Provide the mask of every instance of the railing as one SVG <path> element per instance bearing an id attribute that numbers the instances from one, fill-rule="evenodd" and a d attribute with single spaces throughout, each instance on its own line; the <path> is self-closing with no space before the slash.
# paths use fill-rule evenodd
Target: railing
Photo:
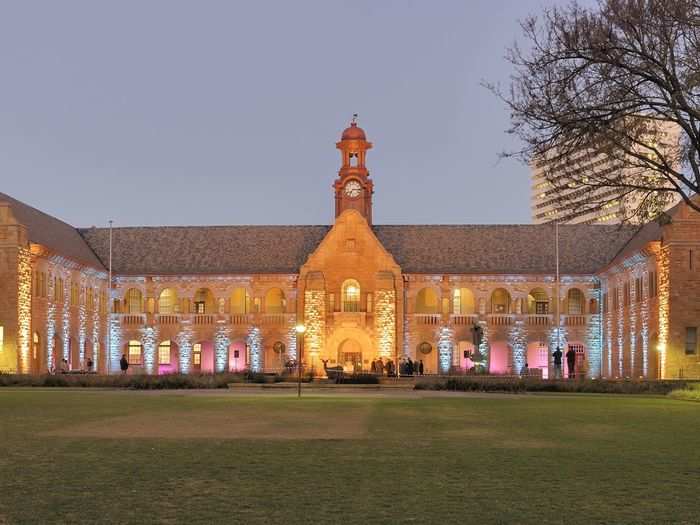
<path id="1" fill-rule="evenodd" d="M 248 325 L 251 321 L 251 314 L 231 314 L 230 319 L 230 323 L 236 325 Z"/>
<path id="2" fill-rule="evenodd" d="M 565 325 L 570 326 L 584 326 L 586 323 L 586 315 L 567 315 L 565 319 Z"/>
<path id="3" fill-rule="evenodd" d="M 452 324 L 461 326 L 465 325 L 470 326 L 476 323 L 478 319 L 478 315 L 466 314 L 454 314 L 451 316 Z"/>
<path id="4" fill-rule="evenodd" d="M 179 324 L 180 320 L 180 316 L 176 314 L 157 314 L 157 322 L 161 325 L 175 325 Z"/>
<path id="5" fill-rule="evenodd" d="M 267 314 L 262 314 L 261 319 L 261 323 L 264 325 L 285 325 L 287 321 L 287 314 L 281 313 L 265 313 Z"/>
<path id="6" fill-rule="evenodd" d="M 441 314 L 415 314 L 416 322 L 422 325 L 441 325 Z"/>
<path id="7" fill-rule="evenodd" d="M 123 325 L 128 326 L 132 326 L 141 325 L 145 324 L 145 318 L 143 314 L 128 314 L 122 316 L 121 321 Z"/>
<path id="8" fill-rule="evenodd" d="M 527 324 L 531 326 L 549 326 L 552 322 L 552 318 L 550 315 L 540 314 L 532 314 L 527 316 Z"/>
<path id="9" fill-rule="evenodd" d="M 490 314 L 487 316 L 489 325 L 500 326 L 507 326 L 513 324 L 513 316 L 508 314 Z"/>
<path id="10" fill-rule="evenodd" d="M 216 315 L 210 314 L 195 314 L 193 320 L 193 325 L 208 325 L 215 324 L 216 320 Z"/>

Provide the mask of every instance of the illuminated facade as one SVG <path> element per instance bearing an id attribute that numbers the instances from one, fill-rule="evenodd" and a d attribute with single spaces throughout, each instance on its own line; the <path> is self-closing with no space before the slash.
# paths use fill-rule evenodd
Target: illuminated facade
<path id="1" fill-rule="evenodd" d="M 367 371 L 374 359 L 400 361 L 406 358 L 423 361 L 425 373 L 460 373 L 474 366 L 473 357 L 493 374 L 532 373 L 552 377 L 551 355 L 557 345 L 576 351 L 578 366 L 592 377 L 688 377 L 700 375 L 697 351 L 691 353 L 692 328 L 700 329 L 700 220 L 684 206 L 675 207 L 666 225 L 649 224 L 643 228 L 580 224 L 560 226 L 561 279 L 555 280 L 553 225 L 427 225 L 381 226 L 372 222 L 373 181 L 365 162 L 372 145 L 354 121 L 336 144 L 342 163 L 334 183 L 335 219 L 331 226 L 255 226 L 114 228 L 113 233 L 113 280 L 108 287 L 109 229 L 77 229 L 0 193 L 0 370 L 38 374 L 59 367 L 65 358 L 69 369 L 93 368 L 102 373 L 117 373 L 122 354 L 130 361 L 130 373 L 211 373 L 242 370 L 281 371 L 297 356 L 296 323 L 305 323 L 303 361 L 322 375 L 324 365 Z M 477 356 L 473 355 L 473 328 L 480 325 L 484 336 Z"/>

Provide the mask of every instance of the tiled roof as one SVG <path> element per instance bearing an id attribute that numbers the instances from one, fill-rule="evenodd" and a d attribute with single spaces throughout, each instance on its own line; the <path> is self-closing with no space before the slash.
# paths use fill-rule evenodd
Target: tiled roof
<path id="1" fill-rule="evenodd" d="M 215 226 L 211 227 L 139 227 L 115 228 L 113 232 L 113 268 L 115 273 L 127 275 L 296 273 L 329 230 L 330 226 Z M 554 272 L 554 227 L 550 225 L 398 225 L 394 226 L 375 226 L 373 230 L 380 241 L 394 257 L 405 273 L 455 273 L 530 274 Z M 571 274 L 593 274 L 610 262 L 635 233 L 636 227 L 592 225 L 561 225 L 560 230 L 560 252 L 561 272 Z M 80 231 L 86 241 L 106 264 L 108 256 L 108 229 L 92 228 Z"/>
<path id="2" fill-rule="evenodd" d="M 103 269 L 101 262 L 74 227 L 58 219 L 38 210 L 3 193 L 0 193 L 0 202 L 8 202 L 16 219 L 27 228 L 30 242 L 43 245 L 56 253 L 80 263 L 99 269 Z"/>
<path id="3" fill-rule="evenodd" d="M 329 230 L 329 226 L 193 226 L 189 227 L 126 227 L 113 229 L 113 271 L 118 274 L 133 275 L 220 274 L 292 273 L 297 273 L 310 253 L 315 249 Z M 91 228 L 80 231 L 86 241 L 106 264 L 109 253 L 109 230 L 105 228 Z"/>
<path id="4" fill-rule="evenodd" d="M 419 225 L 381 226 L 375 227 L 375 232 L 382 243 L 406 273 L 467 273 L 522 274 L 555 273 L 555 225 L 541 225 Z M 568 274 L 593 274 L 612 260 L 619 251 L 634 234 L 639 227 L 577 224 L 559 226 L 560 272 Z"/>

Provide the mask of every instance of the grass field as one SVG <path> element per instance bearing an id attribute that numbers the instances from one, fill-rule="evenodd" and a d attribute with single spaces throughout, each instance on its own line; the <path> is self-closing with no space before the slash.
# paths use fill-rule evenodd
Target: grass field
<path id="1" fill-rule="evenodd" d="M 4 389 L 0 391 L 0 523 L 362 523 L 697 523 L 700 518 L 700 404 L 655 397 L 572 395 L 466 395 L 411 394 L 407 397 L 321 395 L 300 400 L 286 395 L 249 396 L 225 392 L 199 393 L 71 390 Z"/>

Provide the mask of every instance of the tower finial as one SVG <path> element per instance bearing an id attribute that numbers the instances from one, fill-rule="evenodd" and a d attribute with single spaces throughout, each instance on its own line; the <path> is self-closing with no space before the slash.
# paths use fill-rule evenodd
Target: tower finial
<path id="1" fill-rule="evenodd" d="M 356 125 L 357 123 L 358 114 L 357 113 L 353 113 L 353 118 L 352 116 L 351 124 Z"/>

